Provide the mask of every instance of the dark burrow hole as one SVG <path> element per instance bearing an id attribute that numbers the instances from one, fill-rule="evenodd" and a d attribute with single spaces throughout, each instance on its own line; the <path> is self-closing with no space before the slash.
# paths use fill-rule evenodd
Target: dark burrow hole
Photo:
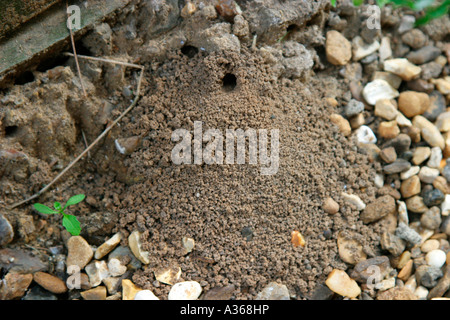
<path id="1" fill-rule="evenodd" d="M 52 69 L 58 66 L 62 66 L 65 65 L 69 58 L 70 57 L 61 54 L 60 55 L 54 56 L 41 62 L 36 69 L 37 71 L 42 72 Z"/>
<path id="2" fill-rule="evenodd" d="M 7 137 L 11 137 L 15 135 L 16 133 L 17 135 L 18 130 L 18 126 L 6 126 L 4 130 L 5 136 Z"/>
<path id="3" fill-rule="evenodd" d="M 227 92 L 233 91 L 235 88 L 237 84 L 237 79 L 235 75 L 231 73 L 227 73 L 222 80 L 223 85 L 223 89 Z"/>
<path id="4" fill-rule="evenodd" d="M 182 54 L 186 55 L 189 58 L 193 58 L 198 52 L 198 48 L 197 48 L 193 46 L 188 45 L 184 45 L 181 49 Z"/>
<path id="5" fill-rule="evenodd" d="M 30 71 L 25 71 L 16 77 L 14 84 L 17 85 L 23 85 L 27 83 L 29 83 L 35 80 L 35 78 L 32 72 Z"/>

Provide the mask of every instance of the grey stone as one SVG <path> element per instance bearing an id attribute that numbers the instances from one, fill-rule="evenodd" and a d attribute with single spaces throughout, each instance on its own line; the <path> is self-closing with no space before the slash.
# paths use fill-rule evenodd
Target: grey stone
<path id="1" fill-rule="evenodd" d="M 444 168 L 442 172 L 442 175 L 446 178 L 447 182 L 450 182 L 450 166 L 447 164 Z"/>
<path id="2" fill-rule="evenodd" d="M 440 268 L 439 268 L 432 266 L 424 265 L 420 265 L 416 270 L 416 274 L 415 272 L 417 283 L 427 288 L 432 288 L 436 286 L 438 281 L 443 275 L 443 273 Z"/>
<path id="3" fill-rule="evenodd" d="M 19 249 L 9 249 L 8 248 L 0 250 L 0 269 L 12 271 L 20 273 L 34 273 L 40 271 L 48 271 L 48 263 L 42 262 L 39 258 L 32 256 L 28 253 Z M 44 260 L 49 262 L 49 258 Z"/>
<path id="4" fill-rule="evenodd" d="M 414 49 L 418 49 L 426 45 L 427 39 L 427 37 L 421 30 L 417 29 L 413 29 L 409 31 L 402 35 L 402 41 L 409 46 Z"/>
<path id="5" fill-rule="evenodd" d="M 216 287 L 212 288 L 205 293 L 202 298 L 202 300 L 230 300 L 232 296 L 235 289 L 235 285 L 226 285 L 228 286 L 220 287 Z"/>
<path id="6" fill-rule="evenodd" d="M 447 217 L 446 217 L 442 224 L 440 228 L 442 232 L 448 235 L 449 237 L 450 235 L 450 216 L 449 216 Z"/>
<path id="7" fill-rule="evenodd" d="M 450 287 L 450 267 L 448 264 L 445 269 L 445 271 L 443 277 L 439 280 L 434 288 L 430 290 L 427 299 L 431 299 L 437 297 L 443 297 L 443 296 L 447 290 L 448 291 Z"/>
<path id="8" fill-rule="evenodd" d="M 395 148 L 397 155 L 400 155 L 409 150 L 411 143 L 411 139 L 407 134 L 401 133 L 397 136 L 397 137 L 390 140 L 384 144 L 380 149 L 384 149 L 391 146 Z"/>
<path id="9" fill-rule="evenodd" d="M 441 50 L 433 46 L 426 46 L 421 48 L 416 51 L 410 52 L 406 57 L 410 62 L 417 65 L 421 65 L 423 64 L 431 61 L 438 57 L 441 53 Z"/>
<path id="10" fill-rule="evenodd" d="M 23 298 L 23 300 L 39 300 L 37 301 L 44 300 L 58 300 L 58 298 L 52 293 L 44 289 L 39 286 L 33 286 L 27 293 Z"/>
<path id="11" fill-rule="evenodd" d="M 425 80 L 429 80 L 431 79 L 438 78 L 442 71 L 443 67 L 439 63 L 432 61 L 425 64 L 421 65 L 422 70 L 421 74 L 421 78 Z"/>
<path id="12" fill-rule="evenodd" d="M 403 16 L 402 17 L 399 26 L 397 30 L 399 34 L 402 34 L 412 29 L 414 26 L 416 20 L 414 16 L 410 15 L 405 15 Z"/>
<path id="13" fill-rule="evenodd" d="M 134 255 L 129 248 L 130 247 L 121 246 L 117 246 L 108 256 L 108 260 L 114 259 L 118 259 L 118 260 L 123 262 L 124 265 L 126 265 L 132 269 L 136 270 L 141 268 L 142 264 Z"/>
<path id="14" fill-rule="evenodd" d="M 354 99 L 351 99 L 345 108 L 345 116 L 348 118 L 352 117 L 363 112 L 364 110 L 364 104 L 361 102 Z"/>
<path id="15" fill-rule="evenodd" d="M 367 282 L 368 278 L 373 275 L 373 270 L 369 267 L 374 266 L 379 267 L 381 280 L 384 279 L 387 274 L 392 270 L 388 256 L 376 256 L 378 257 L 371 258 L 357 263 L 354 268 L 350 275 L 351 278 L 361 283 Z"/>
<path id="16" fill-rule="evenodd" d="M 440 92 L 435 90 L 436 91 L 432 91 L 429 95 L 430 99 L 430 105 L 428 108 L 422 115 L 430 121 L 432 122 L 436 121 L 436 120 L 438 116 L 446 111 L 446 102 L 444 97 Z"/>
<path id="17" fill-rule="evenodd" d="M 440 205 L 444 200 L 445 199 L 445 195 L 441 190 L 432 188 L 428 188 L 422 192 L 422 195 L 424 203 L 427 207 L 431 207 Z"/>
<path id="18" fill-rule="evenodd" d="M 411 165 L 412 164 L 408 161 L 400 158 L 401 159 L 398 159 L 394 162 L 383 167 L 383 169 L 384 173 L 389 174 L 391 174 L 400 173 L 409 169 L 410 169 Z"/>
<path id="19" fill-rule="evenodd" d="M 381 236 L 380 241 L 381 246 L 383 250 L 387 250 L 388 251 L 394 256 L 398 256 L 402 253 L 404 252 L 406 245 L 404 241 L 395 235 L 388 232 L 384 232 Z"/>
<path id="20" fill-rule="evenodd" d="M 286 286 L 275 282 L 271 282 L 257 295 L 256 300 L 290 300 L 290 295 L 288 290 Z"/>
<path id="21" fill-rule="evenodd" d="M 395 232 L 395 235 L 401 239 L 402 239 L 412 244 L 418 244 L 422 241 L 422 237 L 414 230 L 404 223 L 400 222 Z"/>
<path id="22" fill-rule="evenodd" d="M 314 289 L 312 293 L 306 298 L 309 300 L 330 300 L 332 297 L 334 293 L 325 285 L 323 284 L 318 284 Z"/>
<path id="23" fill-rule="evenodd" d="M 13 228 L 8 220 L 4 215 L 0 213 L 0 247 L 2 247 L 9 243 L 13 240 L 14 236 Z"/>
<path id="24" fill-rule="evenodd" d="M 428 229 L 433 230 L 438 229 L 442 221 L 440 211 L 441 210 L 437 207 L 431 207 L 429 210 L 422 214 L 421 218 L 420 219 L 421 226 L 422 226 Z"/>

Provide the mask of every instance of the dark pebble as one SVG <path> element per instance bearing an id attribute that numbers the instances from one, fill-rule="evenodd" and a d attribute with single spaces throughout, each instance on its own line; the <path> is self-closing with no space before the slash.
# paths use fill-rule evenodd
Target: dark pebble
<path id="1" fill-rule="evenodd" d="M 424 203 L 427 207 L 431 207 L 440 205 L 444 200 L 445 199 L 445 195 L 441 190 L 432 188 L 431 190 L 425 190 L 422 194 L 423 199 Z"/>
<path id="2" fill-rule="evenodd" d="M 395 149 L 397 154 L 400 155 L 409 150 L 411 143 L 411 139 L 409 135 L 402 133 L 401 134 L 385 143 L 381 148 L 382 149 L 393 146 Z"/>
<path id="3" fill-rule="evenodd" d="M 441 53 L 441 50 L 433 46 L 425 46 L 416 51 L 410 52 L 406 57 L 410 62 L 417 65 L 421 65 L 423 64 L 431 61 L 438 57 Z"/>
<path id="4" fill-rule="evenodd" d="M 436 121 L 437 117 L 442 113 L 446 111 L 446 102 L 444 96 L 438 91 L 433 91 L 433 92 L 429 94 L 430 100 L 430 105 L 428 108 L 422 115 L 430 121 L 432 122 Z"/>
<path id="5" fill-rule="evenodd" d="M 390 164 L 383 167 L 383 171 L 387 174 L 391 174 L 400 173 L 407 170 L 411 167 L 411 163 L 409 161 L 402 159 L 397 159 L 396 161 Z"/>

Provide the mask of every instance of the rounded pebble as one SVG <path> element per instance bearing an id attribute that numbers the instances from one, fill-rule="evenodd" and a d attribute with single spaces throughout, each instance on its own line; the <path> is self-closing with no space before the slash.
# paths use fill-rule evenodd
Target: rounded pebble
<path id="1" fill-rule="evenodd" d="M 202 291 L 202 289 L 199 283 L 195 281 L 183 281 L 185 282 L 180 282 L 175 284 L 171 289 L 168 296 L 168 300 L 196 300 L 200 295 Z"/>
<path id="2" fill-rule="evenodd" d="M 443 266 L 445 264 L 446 260 L 446 254 L 444 251 L 437 249 L 436 249 L 427 253 L 425 257 L 426 261 L 428 265 L 433 266 L 439 268 Z"/>
<path id="3" fill-rule="evenodd" d="M 137 292 L 134 298 L 134 300 L 159 300 L 159 298 L 154 295 L 152 291 L 148 290 L 143 290 L 138 292 Z"/>

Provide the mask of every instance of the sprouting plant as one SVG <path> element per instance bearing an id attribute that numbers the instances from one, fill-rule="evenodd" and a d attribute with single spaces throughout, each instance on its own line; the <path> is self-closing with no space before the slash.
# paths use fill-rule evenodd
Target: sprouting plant
<path id="1" fill-rule="evenodd" d="M 80 234 L 81 230 L 80 222 L 78 220 L 75 216 L 65 213 L 65 209 L 70 206 L 78 203 L 84 200 L 85 196 L 84 194 L 77 194 L 79 195 L 72 196 L 67 202 L 63 208 L 60 202 L 54 202 L 54 206 L 55 210 L 52 209 L 40 203 L 36 203 L 33 205 L 35 209 L 41 213 L 46 214 L 62 214 L 63 216 L 62 224 L 66 229 L 72 236 L 76 236 Z"/>
<path id="2" fill-rule="evenodd" d="M 429 22 L 430 20 L 438 18 L 448 13 L 450 9 L 450 0 L 376 0 L 377 6 L 382 7 L 387 4 L 391 4 L 395 7 L 402 7 L 409 8 L 415 11 L 423 11 L 424 13 L 416 22 L 416 26 L 423 25 Z M 357 6 L 361 5 L 365 0 L 353 0 L 354 5 Z M 335 6 L 336 4 L 336 0 L 330 0 L 332 5 Z"/>

